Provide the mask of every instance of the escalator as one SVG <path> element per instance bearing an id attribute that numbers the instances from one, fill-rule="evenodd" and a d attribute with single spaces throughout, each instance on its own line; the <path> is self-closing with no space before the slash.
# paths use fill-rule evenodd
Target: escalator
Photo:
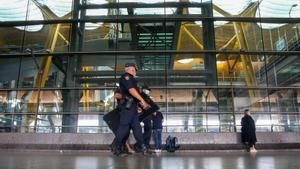
<path id="1" fill-rule="evenodd" d="M 289 86 L 299 82 L 300 78 L 300 60 L 299 56 L 266 56 L 267 58 L 267 64 L 260 69 L 256 74 L 258 76 L 262 77 L 259 83 L 264 85 L 267 81 L 265 80 L 268 79 L 268 84 L 271 86 Z M 286 50 L 287 51 L 300 51 L 300 40 L 298 40 L 291 44 Z M 267 77 L 266 79 L 266 75 L 267 73 Z"/>

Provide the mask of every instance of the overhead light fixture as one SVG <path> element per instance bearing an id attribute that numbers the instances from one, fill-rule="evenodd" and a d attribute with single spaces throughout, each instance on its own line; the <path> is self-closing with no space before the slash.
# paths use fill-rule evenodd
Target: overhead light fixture
<path id="1" fill-rule="evenodd" d="M 184 58 L 186 59 L 182 59 L 178 60 L 179 63 L 186 64 L 191 62 L 195 59 L 191 58 Z"/>

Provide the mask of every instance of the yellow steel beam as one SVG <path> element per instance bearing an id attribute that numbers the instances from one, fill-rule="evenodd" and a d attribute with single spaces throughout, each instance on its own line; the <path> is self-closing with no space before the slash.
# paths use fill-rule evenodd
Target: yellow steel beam
<path id="1" fill-rule="evenodd" d="M 59 32 L 58 33 L 58 34 L 64 41 L 68 46 L 70 44 L 68 40 Z"/>
<path id="2" fill-rule="evenodd" d="M 193 34 L 183 25 L 182 24 L 182 28 L 192 40 L 200 49 L 201 49 L 205 48 L 203 46 Z"/>
<path id="3" fill-rule="evenodd" d="M 181 23 L 179 30 L 178 38 L 177 45 L 177 50 L 180 50 L 181 49 L 181 45 L 183 33 L 182 28 L 183 25 Z M 179 57 L 179 54 L 176 54 L 176 56 L 174 60 L 175 63 L 175 59 Z M 176 63 L 172 64 L 175 65 L 175 64 Z"/>
<path id="4" fill-rule="evenodd" d="M 220 50 L 225 49 L 231 44 L 234 43 L 236 43 L 237 37 L 237 35 L 234 35 L 225 45 L 220 48 Z M 216 57 L 218 60 L 218 57 L 222 54 L 217 54 Z"/>
<path id="5" fill-rule="evenodd" d="M 257 85 L 257 83 L 255 74 L 251 59 L 249 55 L 241 55 L 241 59 L 244 71 L 245 71 L 245 79 L 247 86 L 253 86 Z M 240 46 L 240 49 L 250 50 L 248 45 L 244 27 L 245 27 L 250 24 L 245 24 L 241 23 L 233 22 L 235 32 L 237 36 L 238 42 Z M 242 12 L 241 16 L 252 17 L 254 17 L 258 6 L 258 3 L 252 3 L 246 10 Z M 259 97 L 259 95 L 260 95 L 258 91 L 249 90 L 249 93 L 250 99 L 255 97 Z M 254 99 L 251 103 L 256 102 Z"/>
<path id="6" fill-rule="evenodd" d="M 179 27 L 180 31 L 179 29 L 179 34 L 177 46 L 177 50 L 180 50 L 181 46 L 181 44 L 183 33 L 182 29 L 183 25 L 180 25 L 180 29 Z"/>
<path id="7" fill-rule="evenodd" d="M 242 55 L 241 54 L 241 59 L 243 63 L 243 65 L 246 75 L 246 81 L 247 85 L 256 85 L 256 79 L 250 56 Z M 240 49 L 250 50 L 249 49 L 249 48 L 246 37 L 244 27 L 248 25 L 246 24 L 244 24 L 235 22 L 233 23 L 235 32 L 237 36 L 238 41 L 240 45 Z M 254 16 L 257 8 L 253 8 L 256 6 L 254 5 L 253 5 L 246 9 L 248 9 L 243 12 L 243 16 L 252 17 Z"/>
<path id="8" fill-rule="evenodd" d="M 226 17 L 228 17 L 232 16 L 232 15 L 219 7 L 217 5 L 213 4 L 213 9 L 222 15 Z"/>
<path id="9" fill-rule="evenodd" d="M 241 59 L 243 67 L 245 74 L 245 79 L 247 86 L 252 86 L 256 85 L 256 79 L 253 68 L 252 63 L 250 57 L 251 56 L 245 55 L 241 55 Z M 249 49 L 244 32 L 244 30 L 241 24 L 239 23 L 234 23 L 234 26 L 238 41 L 240 48 L 241 49 L 249 50 L 247 49 Z M 249 92 L 250 97 L 254 97 L 254 93 L 251 89 Z"/>
<path id="10" fill-rule="evenodd" d="M 232 72 L 234 68 L 240 58 L 239 56 L 234 55 L 235 57 L 235 58 L 234 62 L 231 66 L 230 68 Z M 240 46 L 239 45 L 238 41 L 236 41 L 233 47 L 235 49 L 236 49 Z M 231 59 L 230 55 L 229 58 L 230 59 Z"/>
<path id="11" fill-rule="evenodd" d="M 46 80 L 48 76 L 49 71 L 52 61 L 52 56 L 46 56 L 42 61 L 40 64 L 40 68 L 39 73 L 41 73 L 37 75 L 36 78 L 34 85 L 34 87 L 44 87 L 45 85 Z M 61 24 L 56 24 L 58 25 L 52 26 L 54 30 L 54 34 L 50 33 L 49 36 L 54 36 L 49 38 L 51 38 L 51 39 L 47 45 L 45 46 L 46 48 L 50 46 L 50 50 L 52 53 L 55 49 L 55 48 L 59 33 L 59 31 Z"/>

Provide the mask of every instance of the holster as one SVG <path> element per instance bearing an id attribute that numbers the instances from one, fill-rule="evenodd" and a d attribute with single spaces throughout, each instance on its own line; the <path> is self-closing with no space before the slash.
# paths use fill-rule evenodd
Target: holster
<path id="1" fill-rule="evenodd" d="M 134 99 L 131 97 L 126 97 L 128 96 L 124 97 L 123 101 L 124 100 L 125 107 L 126 109 L 130 109 L 131 105 L 132 106 Z"/>

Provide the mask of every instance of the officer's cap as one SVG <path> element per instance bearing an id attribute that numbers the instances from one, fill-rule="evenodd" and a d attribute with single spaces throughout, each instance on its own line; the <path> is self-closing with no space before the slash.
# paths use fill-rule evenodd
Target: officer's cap
<path id="1" fill-rule="evenodd" d="M 136 71 L 138 70 L 137 65 L 136 67 L 135 63 L 127 63 L 126 62 L 125 67 L 135 67 Z"/>

